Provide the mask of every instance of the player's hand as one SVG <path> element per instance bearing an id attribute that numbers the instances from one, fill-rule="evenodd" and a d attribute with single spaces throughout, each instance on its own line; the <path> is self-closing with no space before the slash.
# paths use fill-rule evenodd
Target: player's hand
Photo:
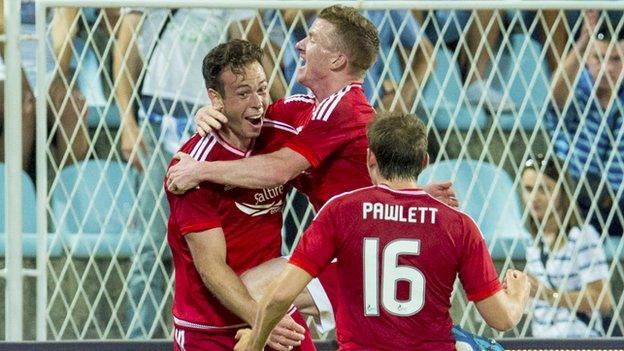
<path id="1" fill-rule="evenodd" d="M 252 334 L 252 330 L 248 328 L 244 329 L 239 329 L 235 337 L 238 341 L 234 347 L 234 351 L 261 351 L 261 349 L 256 350 L 252 348 L 251 341 Z"/>
<path id="2" fill-rule="evenodd" d="M 228 123 L 228 119 L 219 109 L 211 106 L 205 106 L 198 110 L 195 116 L 196 130 L 202 137 L 208 134 L 213 131 L 221 129 L 224 124 Z"/>
<path id="3" fill-rule="evenodd" d="M 273 330 L 269 336 L 267 344 L 269 346 L 277 351 L 288 351 L 293 349 L 293 347 L 299 346 L 305 337 L 305 328 L 297 323 L 290 315 L 285 315 Z"/>
<path id="4" fill-rule="evenodd" d="M 169 191 L 175 194 L 182 194 L 193 188 L 197 188 L 201 180 L 197 176 L 198 172 L 196 171 L 199 161 L 197 161 L 189 155 L 182 152 L 177 152 L 173 158 L 179 160 L 179 162 L 169 168 L 167 172 L 167 187 Z"/>
<path id="5" fill-rule="evenodd" d="M 446 204 L 452 207 L 459 207 L 459 201 L 457 200 L 455 192 L 452 186 L 452 181 L 446 181 L 444 182 L 433 182 L 424 186 L 423 190 L 433 197 Z"/>
<path id="6" fill-rule="evenodd" d="M 599 16 L 599 12 L 595 10 L 586 10 L 583 23 L 581 27 L 581 33 L 577 42 L 581 45 L 581 49 L 586 48 L 592 36 L 596 33 L 596 29 L 598 22 Z"/>
<path id="7" fill-rule="evenodd" d="M 510 295 L 517 295 L 526 303 L 529 297 L 531 289 L 531 283 L 527 274 L 517 270 L 510 269 L 506 271 L 505 280 L 506 292 Z"/>

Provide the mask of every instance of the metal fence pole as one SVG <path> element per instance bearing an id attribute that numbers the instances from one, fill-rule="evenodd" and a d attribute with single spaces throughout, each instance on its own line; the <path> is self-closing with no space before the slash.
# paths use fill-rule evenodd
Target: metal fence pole
<path id="1" fill-rule="evenodd" d="M 47 212 L 46 208 L 48 191 L 47 174 L 46 142 L 47 136 L 47 106 L 46 102 L 48 87 L 46 75 L 46 8 L 37 4 L 36 11 L 37 68 L 36 107 L 36 164 L 37 208 L 37 248 L 36 267 L 37 271 L 36 314 L 36 337 L 39 342 L 47 339 L 46 326 L 47 302 L 47 278 L 46 271 L 48 258 L 47 243 Z"/>
<path id="2" fill-rule="evenodd" d="M 20 12 L 21 6 L 20 0 L 4 0 L 4 19 L 6 35 L 5 55 L 6 65 L 6 74 L 4 98 L 5 108 L 4 120 L 6 177 L 5 185 L 6 193 L 5 203 L 6 233 L 6 266 L 5 321 L 6 341 L 20 341 L 23 337 L 22 252 L 22 204 L 22 146 L 22 88 L 20 62 L 19 39 L 21 20 Z"/>

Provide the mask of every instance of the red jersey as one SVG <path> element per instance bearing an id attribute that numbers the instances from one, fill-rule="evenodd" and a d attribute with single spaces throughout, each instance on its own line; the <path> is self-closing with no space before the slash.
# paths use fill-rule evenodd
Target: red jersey
<path id="1" fill-rule="evenodd" d="M 452 320 L 449 311 L 454 282 L 458 274 L 468 298 L 473 301 L 489 297 L 500 289 L 497 273 L 481 233 L 470 217 L 440 202 L 418 189 L 396 191 L 382 185 L 360 189 L 334 197 L 320 211 L 291 257 L 291 263 L 316 276 L 336 257 L 338 262 L 338 274 L 341 282 L 338 293 L 337 338 L 341 350 L 369 349 L 390 350 L 455 350 L 454 340 L 451 334 Z"/>
<path id="2" fill-rule="evenodd" d="M 238 188 L 205 182 L 200 184 L 200 188 L 189 191 L 182 195 L 175 195 L 167 191 L 171 214 L 169 219 L 167 239 L 172 251 L 175 271 L 175 288 L 173 306 L 174 323 L 178 329 L 193 329 L 213 331 L 234 329 L 244 325 L 243 321 L 224 307 L 212 293 L 205 287 L 195 266 L 184 235 L 221 227 L 225 236 L 227 251 L 227 263 L 238 275 L 243 272 L 281 254 L 282 207 L 285 194 L 285 186 L 257 190 Z M 235 160 L 251 156 L 253 151 L 242 151 L 232 146 L 215 134 L 210 134 L 203 138 L 196 134 L 182 146 L 181 151 L 200 161 Z M 255 145 L 263 145 L 261 152 L 270 152 L 280 148 L 284 136 L 296 132 L 293 128 L 278 121 L 264 120 L 261 136 Z"/>
<path id="3" fill-rule="evenodd" d="M 267 111 L 267 117 L 275 116 L 282 120 L 285 118 L 300 130 L 299 134 L 287 141 L 285 145 L 305 157 L 311 165 L 310 176 L 303 179 L 303 191 L 317 210 L 333 196 L 351 190 L 371 185 L 366 163 L 366 151 L 368 146 L 366 136 L 366 126 L 373 118 L 375 111 L 365 98 L 361 83 L 352 83 L 318 103 L 313 96 L 295 95 L 278 101 L 270 106 Z"/>

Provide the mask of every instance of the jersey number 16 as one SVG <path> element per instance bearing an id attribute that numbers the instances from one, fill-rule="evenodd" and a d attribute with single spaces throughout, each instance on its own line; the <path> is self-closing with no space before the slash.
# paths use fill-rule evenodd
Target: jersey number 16
<path id="1" fill-rule="evenodd" d="M 420 255 L 420 240 L 411 240 L 403 239 L 390 242 L 383 248 L 383 252 L 379 261 L 379 238 L 365 238 L 363 259 L 364 271 L 364 315 L 369 316 L 379 316 L 379 284 L 381 279 L 381 304 L 388 313 L 399 316 L 410 316 L 419 312 L 424 305 L 425 289 L 425 278 L 421 271 L 414 267 L 398 264 L 399 255 Z M 410 294 L 408 300 L 398 300 L 396 296 L 398 281 L 405 281 L 409 283 Z M 381 275 L 379 275 L 379 267 L 381 263 Z"/>

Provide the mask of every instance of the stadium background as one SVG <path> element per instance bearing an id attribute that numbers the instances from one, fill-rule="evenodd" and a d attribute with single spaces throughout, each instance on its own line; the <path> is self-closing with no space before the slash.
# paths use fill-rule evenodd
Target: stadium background
<path id="1" fill-rule="evenodd" d="M 133 7 L 150 9 L 167 8 L 208 8 L 253 9 L 259 26 L 234 24 L 245 34 L 259 36 L 276 65 L 270 76 L 270 84 L 282 83 L 287 91 L 298 89 L 292 72 L 296 59 L 294 44 L 309 26 L 309 12 L 338 2 L 367 10 L 386 10 L 379 25 L 393 37 L 378 59 L 380 80 L 367 76 L 371 101 L 378 109 L 403 109 L 416 113 L 430 128 L 432 164 L 420 178 L 423 183 L 433 179 L 453 179 L 463 208 L 479 223 L 500 273 L 509 268 L 524 269 L 526 248 L 536 243 L 522 225 L 530 215 L 520 199 L 520 172 L 525 162 L 540 153 L 555 158 L 545 123 L 552 72 L 545 47 L 554 40 L 555 27 L 563 30 L 571 46 L 582 25 L 585 9 L 613 10 L 599 17 L 615 32 L 624 26 L 616 11 L 624 9 L 623 1 L 322 1 L 92 1 L 50 0 L 36 2 L 36 26 L 20 26 L 20 1 L 6 0 L 5 7 L 6 118 L 4 127 L 7 156 L 2 166 L 3 230 L 0 290 L 6 302 L 0 310 L 0 338 L 9 341 L 32 340 L 42 341 L 98 340 L 103 343 L 80 344 L 106 349 L 105 341 L 130 339 L 130 326 L 143 322 L 127 315 L 128 308 L 139 310 L 150 303 L 157 311 L 156 318 L 143 330 L 139 340 L 172 339 L 170 305 L 173 283 L 166 243 L 134 231 L 132 222 L 140 210 L 136 194 L 140 191 L 152 191 L 157 198 L 163 196 L 161 189 L 146 188 L 136 170 L 126 162 L 120 151 L 120 114 L 114 92 L 121 79 L 112 74 L 111 61 L 121 21 L 108 15 L 100 8 Z M 607 255 L 610 275 L 614 312 L 603 339 L 568 341 L 541 341 L 530 336 L 531 310 L 516 328 L 503 334 L 493 332 L 477 315 L 474 305 L 466 301 L 460 288 L 452 295 L 454 322 L 471 331 L 505 340 L 511 348 L 578 347 L 624 348 L 624 340 L 616 338 L 618 328 L 624 328 L 623 264 L 624 241 L 603 231 L 599 234 Z M 50 75 L 59 74 L 67 88 L 76 87 L 85 95 L 88 113 L 84 128 L 91 138 L 85 157 L 76 157 L 71 149 L 59 157 L 52 156 L 50 133 L 59 131 L 59 116 L 53 111 L 54 123 L 45 123 Z M 468 44 L 464 29 L 473 25 L 485 34 L 498 27 L 501 34 L 494 48 L 483 40 L 481 47 L 491 58 L 483 81 L 515 103 L 510 112 L 496 109 L 483 99 L 475 103 L 466 103 L 466 88 L 459 62 L 460 51 Z M 21 96 L 19 67 L 26 50 L 37 51 L 35 93 L 37 98 L 36 166 L 28 172 L 21 172 L 21 154 L 13 145 L 21 144 Z M 51 48 L 51 13 L 55 8 L 68 6 L 80 8 L 72 24 L 78 33 L 66 42 L 72 57 L 72 75 L 62 72 Z M 157 252 L 155 264 L 142 273 L 148 281 L 158 275 L 166 276 L 165 299 L 155 300 L 149 286 L 136 301 L 129 291 L 128 276 L 138 252 L 149 245 Z M 294 241 L 313 217 L 312 208 L 301 205 L 301 196 L 291 193 L 285 209 L 286 237 Z M 409 22 L 392 22 L 389 10 L 419 11 L 417 35 L 411 45 L 399 40 Z M 394 94 L 417 77 L 410 64 L 425 56 L 426 79 L 413 95 Z M 608 216 L 602 219 L 605 227 L 624 214 L 616 205 Z M 158 206 L 149 218 L 142 217 L 143 224 L 167 215 Z M 140 345 L 112 343 L 111 349 L 139 349 Z M 603 187 L 614 198 L 622 198 L 622 188 Z M 468 57 L 465 70 L 475 73 L 475 57 Z M 169 340 L 141 346 L 167 349 Z M 479 14 L 492 9 L 490 20 L 482 23 Z M 546 20 L 548 12 L 556 14 L 554 27 Z M 64 136 L 71 143 L 82 130 Z M 35 343 L 52 349 L 68 345 Z M 291 18 L 284 17 L 285 9 L 295 9 Z M 318 335 L 319 340 L 331 340 L 332 335 Z M 579 194 L 572 189 L 564 188 L 574 198 Z M 141 92 L 136 86 L 132 96 L 137 99 Z M 394 99 L 383 101 L 382 91 Z M 172 66 L 168 72 L 179 74 Z M 541 39 L 536 32 L 546 32 Z"/>

